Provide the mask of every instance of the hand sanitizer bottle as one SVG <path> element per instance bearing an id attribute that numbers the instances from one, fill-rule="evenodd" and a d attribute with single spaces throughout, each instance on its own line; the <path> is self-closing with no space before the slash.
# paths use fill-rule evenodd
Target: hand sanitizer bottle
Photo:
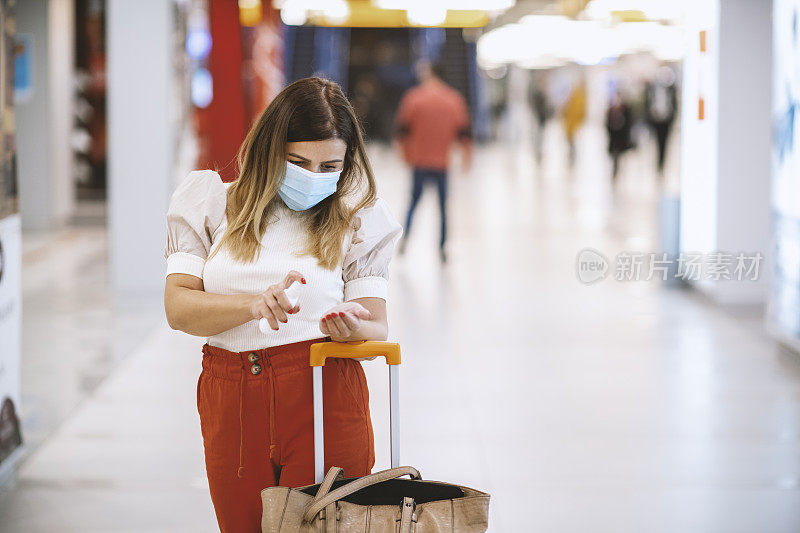
<path id="1" fill-rule="evenodd" d="M 304 285 L 296 280 L 284 291 L 293 309 L 296 306 L 302 292 Z M 274 331 L 265 317 L 259 320 L 259 328 L 262 333 L 267 334 Z"/>

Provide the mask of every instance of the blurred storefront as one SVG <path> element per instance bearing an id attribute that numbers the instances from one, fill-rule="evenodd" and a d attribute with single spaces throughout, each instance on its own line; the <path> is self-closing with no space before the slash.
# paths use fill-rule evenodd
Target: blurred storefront
<path id="1" fill-rule="evenodd" d="M 800 17 L 800 0 L 774 0 L 772 21 L 773 25 L 772 128 L 772 142 L 771 159 L 773 183 L 770 206 L 772 211 L 772 253 L 774 258 L 773 279 L 770 294 L 769 318 L 772 329 L 779 337 L 796 349 L 800 349 L 800 121 L 798 117 L 798 106 L 800 102 L 800 38 L 798 24 Z"/>
<path id="2" fill-rule="evenodd" d="M 235 160 L 238 149 L 251 123 L 284 85 L 283 64 L 283 25 L 280 21 L 279 12 L 265 2 L 236 3 L 223 0 L 208 0 L 193 3 L 188 19 L 187 50 L 189 61 L 194 120 L 198 144 L 197 168 L 215 168 L 225 180 L 234 180 L 236 169 Z"/>
<path id="3" fill-rule="evenodd" d="M 74 158 L 73 163 L 77 200 L 94 200 L 105 201 L 107 189 L 106 92 L 105 0 L 75 0 L 75 121 L 73 137 Z"/>
<path id="4" fill-rule="evenodd" d="M 15 463 L 19 456 L 22 444 L 20 370 L 21 346 L 21 245 L 20 220 L 17 187 L 17 173 L 16 132 L 14 106 L 15 89 L 24 92 L 30 80 L 22 76 L 15 87 L 14 62 L 19 62 L 20 71 L 24 70 L 28 51 L 17 44 L 15 9 L 16 0 L 1 0 L 0 5 L 0 486 L 10 477 Z"/>

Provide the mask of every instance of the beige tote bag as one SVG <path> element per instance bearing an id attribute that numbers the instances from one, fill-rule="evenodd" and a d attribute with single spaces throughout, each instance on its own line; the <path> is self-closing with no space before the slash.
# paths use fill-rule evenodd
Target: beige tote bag
<path id="1" fill-rule="evenodd" d="M 262 533 L 326 532 L 417 533 L 452 532 L 474 533 L 487 531 L 490 495 L 470 488 L 439 482 L 423 481 L 418 471 L 410 465 L 386 470 L 359 478 L 342 480 L 343 470 L 335 467 L 329 470 L 322 483 L 299 488 L 272 487 L 262 490 Z M 397 479 L 407 474 L 412 479 Z"/>

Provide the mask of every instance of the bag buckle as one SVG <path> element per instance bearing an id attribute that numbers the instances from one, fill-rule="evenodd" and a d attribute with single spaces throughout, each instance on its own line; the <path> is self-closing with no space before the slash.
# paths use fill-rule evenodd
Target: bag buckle
<path id="1" fill-rule="evenodd" d="M 411 524 L 416 524 L 417 520 L 416 507 L 416 503 L 412 497 L 404 497 L 401 508 L 400 518 L 395 522 L 399 522 L 399 532 L 410 531 Z"/>

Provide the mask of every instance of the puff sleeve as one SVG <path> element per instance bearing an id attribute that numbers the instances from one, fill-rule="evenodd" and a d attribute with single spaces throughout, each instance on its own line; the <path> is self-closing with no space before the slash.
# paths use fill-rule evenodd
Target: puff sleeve
<path id="1" fill-rule="evenodd" d="M 164 255 L 167 261 L 167 275 L 174 273 L 183 273 L 202 278 L 205 261 L 211 249 L 212 236 L 225 218 L 226 200 L 226 189 L 218 173 L 210 170 L 191 171 L 174 192 L 171 198 L 166 218 L 167 228 L 167 239 Z"/>
<path id="2" fill-rule="evenodd" d="M 383 199 L 377 198 L 373 204 L 359 210 L 354 217 L 351 228 L 350 242 L 345 254 L 342 271 L 344 283 L 344 301 L 365 297 L 377 297 L 386 300 L 388 289 L 389 265 L 397 242 L 402 234 L 402 228 Z"/>

